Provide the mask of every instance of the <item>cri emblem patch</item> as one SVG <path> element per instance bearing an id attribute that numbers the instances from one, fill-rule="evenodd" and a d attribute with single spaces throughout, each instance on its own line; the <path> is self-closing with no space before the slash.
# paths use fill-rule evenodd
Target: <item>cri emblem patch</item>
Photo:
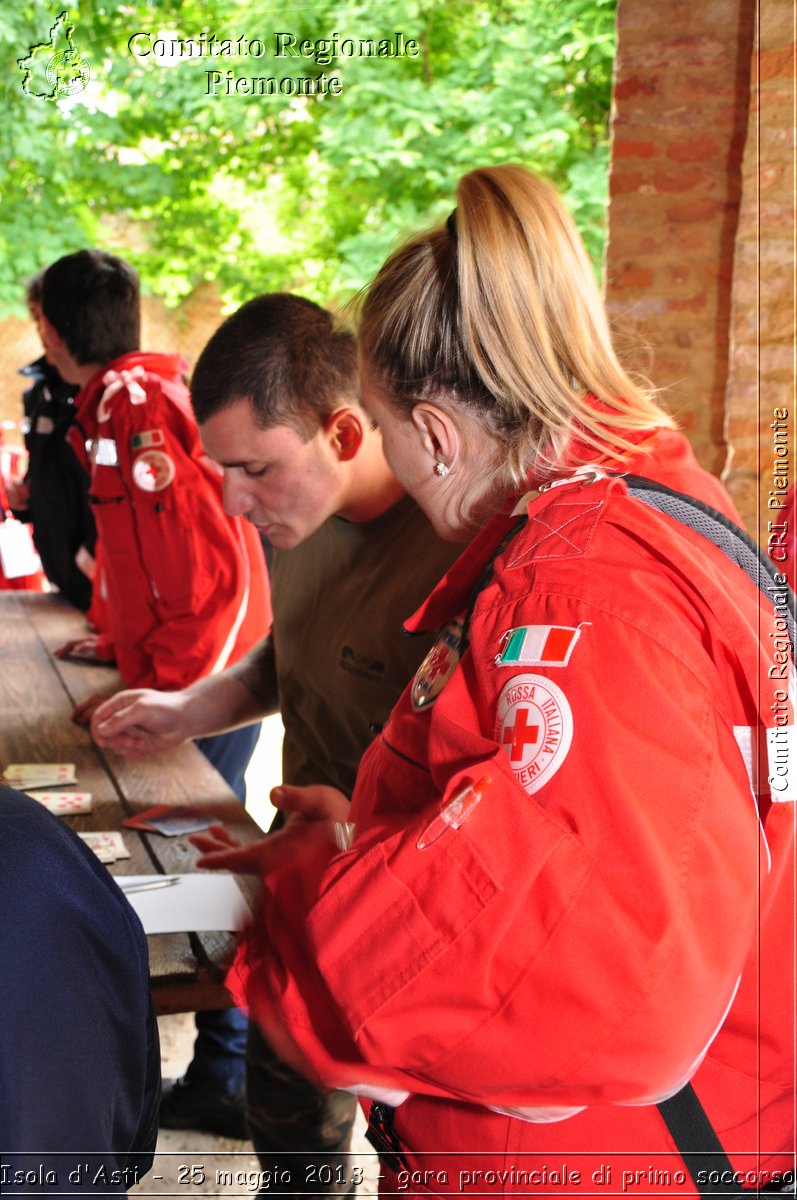
<path id="1" fill-rule="evenodd" d="M 175 464 L 171 457 L 165 453 L 157 450 L 145 450 L 136 457 L 133 463 L 132 470 L 133 481 L 141 489 L 147 492 L 155 492 L 163 490 L 171 484 L 175 477 Z"/>
<path id="2" fill-rule="evenodd" d="M 442 629 L 436 642 L 422 662 L 414 678 L 412 690 L 412 703 L 416 711 L 429 707 L 440 693 L 458 664 L 462 653 L 463 623 L 459 620 L 453 620 Z"/>
<path id="3" fill-rule="evenodd" d="M 503 687 L 498 700 L 496 726 L 496 740 L 506 751 L 517 782 L 531 795 L 542 787 L 557 771 L 568 754 L 573 735 L 573 721 L 571 708 L 561 688 L 549 679 L 533 674 L 522 674 L 514 677 Z"/>

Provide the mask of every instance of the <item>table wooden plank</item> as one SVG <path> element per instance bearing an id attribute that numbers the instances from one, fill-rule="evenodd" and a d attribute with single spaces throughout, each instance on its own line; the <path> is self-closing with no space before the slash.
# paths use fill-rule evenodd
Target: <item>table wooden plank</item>
<path id="1" fill-rule="evenodd" d="M 166 754 L 136 762 L 123 759 L 106 748 L 99 750 L 110 776 L 117 780 L 120 793 L 132 815 L 156 804 L 190 805 L 200 807 L 226 826 L 235 839 L 245 843 L 261 838 L 262 832 L 246 813 L 235 795 L 208 760 L 192 746 L 182 746 Z M 101 691 L 110 695 L 124 687 L 118 674 L 109 668 L 60 660 L 52 660 L 74 705 Z M 32 606 L 32 622 L 47 648 L 53 650 L 79 634 L 74 629 L 74 612 L 39 603 Z M 195 863 L 198 853 L 186 838 L 165 839 L 160 835 L 142 834 L 166 874 L 196 871 Z M 195 935 L 200 959 L 212 979 L 221 981 L 235 948 L 235 936 L 226 932 L 204 931 Z M 253 904 L 257 894 L 256 883 L 250 876 L 238 876 L 237 881 L 248 901 Z"/>
<path id="2" fill-rule="evenodd" d="M 79 789 L 92 792 L 93 813 L 63 819 L 77 832 L 119 830 L 126 812 L 118 792 L 87 732 L 70 720 L 74 704 L 43 641 L 35 633 L 26 602 L 33 601 L 37 607 L 51 601 L 55 613 L 62 604 L 72 622 L 83 618 L 54 597 L 32 594 L 7 593 L 0 595 L 0 711 L 4 717 L 0 726 L 0 763 L 15 761 L 67 761 L 75 763 Z M 188 934 L 167 934 L 149 938 L 151 980 L 155 987 L 174 983 L 195 984 L 201 976 L 196 954 Z M 126 828 L 121 833 L 131 857 L 108 866 L 113 875 L 149 873 L 161 869 L 142 835 Z"/>
<path id="3" fill-rule="evenodd" d="M 0 711 L 10 715 L 0 730 L 0 761 L 75 761 L 80 788 L 94 793 L 94 812 L 67 820 L 77 829 L 118 829 L 122 818 L 156 804 L 189 804 L 207 811 L 243 843 L 263 835 L 221 777 L 192 744 L 141 762 L 131 762 L 93 744 L 89 735 L 70 720 L 73 707 L 94 693 L 112 694 L 123 686 L 115 669 L 54 659 L 51 652 L 68 640 L 82 636 L 86 628 L 83 616 L 56 596 L 31 593 L 1 593 L 0 598 Z M 149 935 L 150 969 L 156 1006 L 159 1012 L 191 1011 L 230 1004 L 221 982 L 235 946 L 235 936 L 222 932 Z M 123 836 L 132 858 L 111 865 L 112 874 L 147 873 L 154 869 L 169 873 L 194 872 L 197 853 L 185 837 L 169 838 L 123 828 Z M 250 904 L 256 900 L 256 883 L 249 876 L 236 877 Z"/>

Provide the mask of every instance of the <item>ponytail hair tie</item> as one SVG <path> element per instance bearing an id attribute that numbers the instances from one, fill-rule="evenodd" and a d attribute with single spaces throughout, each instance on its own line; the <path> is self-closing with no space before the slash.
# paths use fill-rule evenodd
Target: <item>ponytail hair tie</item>
<path id="1" fill-rule="evenodd" d="M 451 239 L 455 244 L 457 241 L 456 216 L 456 209 L 454 209 L 446 220 L 446 228 Z"/>

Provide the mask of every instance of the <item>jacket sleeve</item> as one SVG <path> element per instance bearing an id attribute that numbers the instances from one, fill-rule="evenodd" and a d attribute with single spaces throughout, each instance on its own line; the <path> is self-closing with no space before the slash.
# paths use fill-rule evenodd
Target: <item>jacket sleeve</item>
<path id="1" fill-rule="evenodd" d="M 101 448 L 93 468 L 92 500 L 97 518 L 107 581 L 109 624 L 119 669 L 127 687 L 180 688 L 227 665 L 250 602 L 252 565 L 240 518 L 230 518 L 223 512 L 220 480 L 200 456 L 195 432 L 189 428 L 189 418 L 164 398 L 156 381 L 145 381 L 146 401 L 133 402 L 124 388 L 107 403 L 108 418 L 99 429 L 112 438 L 114 462 L 103 463 Z"/>
<path id="2" fill-rule="evenodd" d="M 267 951 L 249 986 L 255 1018 L 291 1038 L 326 1083 L 449 1096 L 534 1117 L 600 1103 L 649 1104 L 677 1090 L 699 1063 L 732 1001 L 754 935 L 758 884 L 768 869 L 749 780 L 730 725 L 717 706 L 709 658 L 693 663 L 644 629 L 591 611 L 589 628 L 567 667 L 498 667 L 484 652 L 468 654 L 428 713 L 412 714 L 406 695 L 362 766 L 352 817 L 359 820 L 358 796 L 391 794 L 368 826 L 358 825 L 353 849 L 327 863 L 316 848 L 303 873 L 287 869 L 267 881 Z M 468 819 L 423 850 L 417 844 L 442 804 L 485 775 L 491 783 Z M 532 729 L 531 705 L 510 705 L 530 687 L 550 716 L 539 781 L 524 772 L 515 729 Z M 402 727 L 428 720 L 428 772 Z M 410 797 L 429 795 L 420 811 L 412 811 Z"/>
<path id="3" fill-rule="evenodd" d="M 5 988 L 0 1066 L 0 1139 L 4 1147 L 3 1193 L 30 1196 L 44 1189 L 12 1177 L 15 1169 L 44 1173 L 52 1170 L 60 1194 L 126 1194 L 138 1164 L 146 1173 L 155 1147 L 160 1090 L 159 1045 L 149 986 L 147 944 L 140 922 L 124 896 L 73 833 L 27 797 L 2 787 L 0 829 L 4 852 L 0 897 L 6 918 L 0 936 L 3 960 L 12 963 L 26 986 Z M 7 1147 L 11 1147 L 11 1179 L 6 1175 Z"/>

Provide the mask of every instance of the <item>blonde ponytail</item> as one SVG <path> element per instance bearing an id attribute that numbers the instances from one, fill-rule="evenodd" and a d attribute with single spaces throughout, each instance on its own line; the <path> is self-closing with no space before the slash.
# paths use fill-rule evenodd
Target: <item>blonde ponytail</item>
<path id="1" fill-rule="evenodd" d="M 617 360 L 596 280 L 576 227 L 553 187 L 521 166 L 508 165 L 471 171 L 458 183 L 456 212 L 447 224 L 412 239 L 386 262 L 365 297 L 360 324 L 361 350 L 395 402 L 408 411 L 421 399 L 472 407 L 501 447 L 501 469 L 510 485 L 520 484 L 527 473 L 554 473 L 564 465 L 566 448 L 575 436 L 597 455 L 620 461 L 636 447 L 625 435 L 674 424 L 648 391 L 634 382 Z"/>

